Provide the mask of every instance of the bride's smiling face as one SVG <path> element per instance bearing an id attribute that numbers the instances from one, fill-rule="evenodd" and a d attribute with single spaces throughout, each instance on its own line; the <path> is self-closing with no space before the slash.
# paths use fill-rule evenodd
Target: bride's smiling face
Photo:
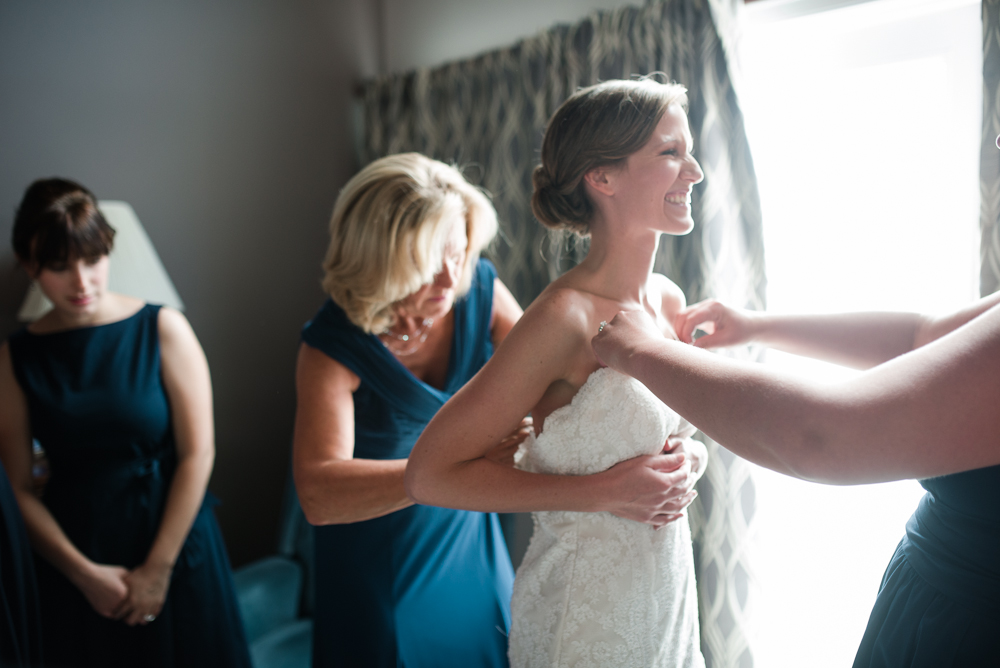
<path id="1" fill-rule="evenodd" d="M 623 166 L 613 174 L 615 189 L 614 194 L 628 220 L 668 234 L 681 235 L 689 233 L 694 224 L 691 212 L 691 193 L 694 185 L 702 181 L 704 176 L 699 164 L 692 155 L 693 141 L 685 112 L 678 104 L 671 104 L 667 108 L 646 144 L 627 158 Z"/>

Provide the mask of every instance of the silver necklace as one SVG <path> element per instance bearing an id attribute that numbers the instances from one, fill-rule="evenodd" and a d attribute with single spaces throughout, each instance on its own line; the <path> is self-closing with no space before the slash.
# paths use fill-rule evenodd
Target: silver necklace
<path id="1" fill-rule="evenodd" d="M 433 318 L 424 318 L 419 326 L 413 333 L 405 334 L 398 334 L 388 329 L 384 330 L 380 335 L 380 340 L 387 349 L 397 356 L 406 356 L 416 352 L 428 337 L 430 329 L 434 322 Z M 401 346 L 394 342 L 399 342 Z M 390 340 L 393 342 L 390 346 Z M 389 337 L 388 339 L 381 337 Z"/>

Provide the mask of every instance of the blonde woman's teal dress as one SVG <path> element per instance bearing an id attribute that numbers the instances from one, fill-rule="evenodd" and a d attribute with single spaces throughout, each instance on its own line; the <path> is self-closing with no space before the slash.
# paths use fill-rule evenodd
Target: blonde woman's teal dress
<path id="1" fill-rule="evenodd" d="M 373 668 L 485 668 L 505 666 L 513 573 L 497 515 L 415 505 L 382 517 L 350 524 L 317 527 L 315 535 L 315 614 L 313 667 L 363 666 Z M 455 328 L 445 387 L 439 390 L 418 379 L 395 358 L 378 339 L 353 325 L 339 306 L 329 299 L 303 331 L 301 340 L 351 369 L 362 381 L 354 394 L 355 458 L 387 460 L 407 458 L 421 431 L 443 404 L 477 372 L 492 354 L 490 331 L 495 270 L 488 261 L 479 260 L 470 292 L 454 305 Z"/>

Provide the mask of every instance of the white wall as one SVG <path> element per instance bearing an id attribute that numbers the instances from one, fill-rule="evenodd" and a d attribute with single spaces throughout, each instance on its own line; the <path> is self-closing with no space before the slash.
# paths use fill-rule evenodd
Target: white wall
<path id="1" fill-rule="evenodd" d="M 642 4 L 641 0 L 506 0 L 501 2 L 486 0 L 382 0 L 382 28 L 385 38 L 383 56 L 387 70 L 393 72 L 440 64 L 509 45 L 558 23 L 572 23 L 597 10 Z"/>

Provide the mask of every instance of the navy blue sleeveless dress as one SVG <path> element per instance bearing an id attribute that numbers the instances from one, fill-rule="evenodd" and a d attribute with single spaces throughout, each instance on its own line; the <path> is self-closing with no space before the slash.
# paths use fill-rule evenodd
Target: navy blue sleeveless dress
<path id="1" fill-rule="evenodd" d="M 162 381 L 158 329 L 159 306 L 146 305 L 132 317 L 109 324 L 46 334 L 33 334 L 22 328 L 9 341 L 15 376 L 27 399 L 31 432 L 47 453 L 51 472 L 42 500 L 73 544 L 93 562 L 134 568 L 144 561 L 158 530 L 177 460 L 169 403 Z M 44 559 L 36 559 L 46 666 L 57 667 L 251 667 L 227 554 L 208 498 L 201 506 L 175 565 L 165 605 L 155 621 L 136 628 L 99 616 L 76 587 Z"/>
<path id="2" fill-rule="evenodd" d="M 513 571 L 496 515 L 417 505 L 374 519 L 351 524 L 316 527 L 315 540 L 315 621 L 313 665 L 318 668 L 365 666 L 374 668 L 467 667 L 487 668 L 507 665 L 506 650 Z M 341 308 L 329 299 L 303 331 L 302 341 L 350 368 L 362 381 L 354 394 L 355 458 L 406 459 L 422 430 L 446 400 L 476 374 L 492 353 L 490 326 L 495 269 L 488 261 L 480 260 L 470 292 L 454 305 L 455 326 L 445 390 L 439 390 L 419 380 L 389 352 L 375 335 L 368 335 L 350 322 Z"/>
<path id="3" fill-rule="evenodd" d="M 35 576 L 31 551 L 19 507 L 2 463 L 0 461 L 0 668 L 28 668 L 41 665 L 41 644 L 39 611 Z"/>
<path id="4" fill-rule="evenodd" d="M 928 491 L 907 524 L 906 531 L 885 573 L 880 591 L 854 664 L 854 668 L 946 668 L 1000 666 L 1000 465 L 962 473 L 923 480 L 920 484 Z"/>

